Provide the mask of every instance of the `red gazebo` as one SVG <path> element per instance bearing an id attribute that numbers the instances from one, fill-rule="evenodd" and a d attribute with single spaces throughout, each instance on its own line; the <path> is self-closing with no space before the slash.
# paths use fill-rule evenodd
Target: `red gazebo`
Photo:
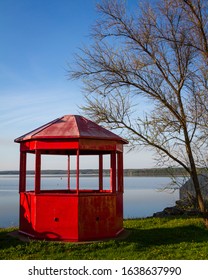
<path id="1" fill-rule="evenodd" d="M 129 143 L 117 135 L 109 131 L 89 120 L 81 116 L 75 115 L 65 115 L 46 124 L 16 139 L 15 142 L 20 143 L 20 179 L 19 183 L 20 201 L 20 215 L 19 232 L 34 238 L 52 240 L 79 241 L 109 238 L 115 237 L 123 231 L 123 144 Z M 65 155 L 68 159 L 68 177 L 66 189 L 54 190 L 41 190 L 41 155 Z M 96 155 L 98 160 L 98 185 L 96 190 L 80 188 L 80 157 L 86 155 Z M 27 190 L 26 181 L 26 162 L 28 153 L 35 153 L 35 171 L 34 190 Z M 103 175 L 103 156 L 109 154 L 110 176 L 110 188 L 106 189 L 104 184 Z M 76 157 L 76 189 L 70 187 L 70 162 L 71 156 Z"/>

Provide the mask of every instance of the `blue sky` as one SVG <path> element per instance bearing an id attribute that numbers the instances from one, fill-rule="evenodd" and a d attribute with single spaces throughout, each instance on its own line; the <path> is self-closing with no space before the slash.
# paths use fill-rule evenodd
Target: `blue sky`
<path id="1" fill-rule="evenodd" d="M 68 114 L 79 114 L 79 110 L 78 106 L 84 102 L 81 84 L 76 81 L 69 81 L 67 78 L 67 64 L 73 65 L 74 55 L 82 45 L 89 45 L 90 41 L 89 35 L 92 25 L 98 16 L 95 8 L 97 0 L 0 0 L 0 36 L 1 40 L 0 49 L 0 127 L 1 131 L 0 138 L 0 170 L 19 169 L 19 144 L 14 143 L 14 139 L 58 117 Z M 150 153 L 125 154 L 125 168 L 134 168 L 151 167 L 153 164 Z M 64 168 L 64 164 L 61 160 L 59 165 L 57 160 L 56 165 L 50 160 L 43 166 L 48 169 L 53 168 Z M 28 164 L 29 170 L 32 166 L 32 160 Z M 87 163 L 83 164 L 83 168 L 90 166 Z"/>

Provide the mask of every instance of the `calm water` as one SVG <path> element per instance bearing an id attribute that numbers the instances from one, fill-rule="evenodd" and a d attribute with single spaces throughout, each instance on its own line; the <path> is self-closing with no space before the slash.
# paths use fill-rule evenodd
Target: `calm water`
<path id="1" fill-rule="evenodd" d="M 124 218 L 145 217 L 150 216 L 155 212 L 163 210 L 166 207 L 174 205 L 179 196 L 178 191 L 171 193 L 164 191 L 160 191 L 160 189 L 166 186 L 170 181 L 170 179 L 165 177 L 125 177 L 124 180 L 125 189 L 124 196 Z M 6 176 L 0 175 L 0 227 L 18 226 L 19 212 L 18 205 L 19 201 L 18 186 L 18 176 Z M 57 189 L 66 188 L 68 178 L 59 176 L 48 176 L 42 177 L 41 188 L 44 189 Z M 98 184 L 98 178 L 94 177 L 80 177 L 80 188 L 96 188 Z M 27 176 L 27 189 L 33 189 L 34 179 L 32 176 Z M 104 177 L 104 185 L 108 188 L 110 183 L 108 178 Z M 75 189 L 75 178 L 71 178 L 71 187 Z"/>

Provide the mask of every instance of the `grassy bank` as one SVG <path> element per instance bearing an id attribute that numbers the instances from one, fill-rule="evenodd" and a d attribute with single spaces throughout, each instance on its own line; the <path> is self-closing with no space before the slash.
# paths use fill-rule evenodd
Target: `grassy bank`
<path id="1" fill-rule="evenodd" d="M 193 259 L 197 260 L 204 259 L 208 259 L 208 230 L 204 227 L 203 222 L 200 218 L 171 218 L 157 218 L 133 219 L 124 221 L 124 227 L 132 233 L 124 240 L 112 240 L 105 242 L 99 242 L 88 244 L 77 244 L 57 242 L 35 241 L 27 242 L 23 242 L 7 234 L 15 229 L 14 228 L 0 229 L 0 259 L 87 259 L 147 259 L 165 259 L 169 260 L 174 259 L 184 259 L 188 260 Z"/>

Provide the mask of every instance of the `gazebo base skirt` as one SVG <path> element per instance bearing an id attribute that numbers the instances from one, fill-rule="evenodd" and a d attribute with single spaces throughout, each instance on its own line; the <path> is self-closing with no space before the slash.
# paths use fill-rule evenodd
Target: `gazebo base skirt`
<path id="1" fill-rule="evenodd" d="M 59 192 L 53 191 L 43 191 L 37 195 L 33 192 L 20 192 L 20 221 L 19 232 L 36 239 L 52 240 L 56 240 L 74 242 L 96 240 L 117 237 L 123 230 L 123 193 L 99 192 L 93 191 L 87 192 L 85 191 L 77 193 L 68 191 Z"/>

